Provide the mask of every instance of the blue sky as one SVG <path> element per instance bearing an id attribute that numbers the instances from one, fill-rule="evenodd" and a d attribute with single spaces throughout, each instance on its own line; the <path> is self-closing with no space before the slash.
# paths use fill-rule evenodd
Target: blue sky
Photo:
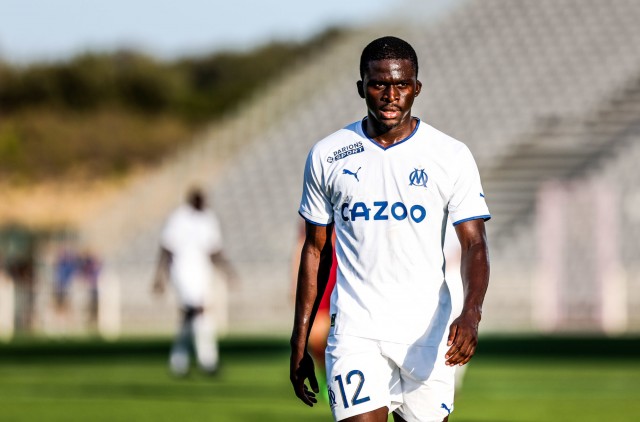
<path id="1" fill-rule="evenodd" d="M 229 1 L 199 0 L 0 0 L 0 57 L 15 63 L 26 63 L 34 61 L 64 59 L 85 50 L 111 50 L 122 47 L 133 47 L 164 58 L 228 48 L 246 48 L 275 39 L 302 39 L 312 36 L 328 26 L 341 24 L 355 26 L 383 17 L 386 12 L 402 4 L 401 0 L 318 0 L 314 1 L 294 0 L 235 0 Z"/>

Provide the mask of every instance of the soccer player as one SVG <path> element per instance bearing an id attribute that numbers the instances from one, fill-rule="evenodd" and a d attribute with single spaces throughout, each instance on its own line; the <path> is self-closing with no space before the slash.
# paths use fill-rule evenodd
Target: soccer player
<path id="1" fill-rule="evenodd" d="M 218 220 L 212 211 L 207 208 L 204 195 L 200 189 L 194 188 L 188 193 L 187 204 L 182 205 L 171 214 L 161 234 L 160 256 L 154 280 L 153 288 L 156 293 L 163 293 L 166 280 L 170 278 L 173 283 L 181 304 L 182 322 L 173 344 L 170 356 L 170 369 L 176 376 L 185 376 L 189 371 L 191 342 L 195 347 L 196 356 L 202 371 L 213 375 L 218 369 L 218 350 L 214 324 L 207 310 L 213 273 L 212 263 L 218 266 L 225 274 L 229 281 L 235 282 L 236 278 L 235 272 L 222 253 L 222 239 Z"/>
<path id="2" fill-rule="evenodd" d="M 318 387 L 312 359 L 307 351 L 308 336 L 332 265 L 331 231 L 336 230 L 337 281 L 331 299 L 331 326 L 325 355 L 330 404 L 335 420 L 383 422 L 391 412 L 395 421 L 446 421 L 453 408 L 455 370 L 473 357 L 478 339 L 478 327 L 489 276 L 489 261 L 484 222 L 490 218 L 475 161 L 466 146 L 411 115 L 412 102 L 421 92 L 416 53 L 408 43 L 395 37 L 383 37 L 373 41 L 362 51 L 357 91 L 366 102 L 367 116 L 320 141 L 312 149 L 306 162 L 302 196 L 299 212 L 306 221 L 306 233 L 298 276 L 294 324 L 291 340 L 290 377 L 296 396 L 309 406 L 317 402 Z M 442 250 L 447 220 L 450 216 L 461 245 L 461 272 L 464 288 L 463 304 L 454 304 L 444 276 L 446 265 Z"/>

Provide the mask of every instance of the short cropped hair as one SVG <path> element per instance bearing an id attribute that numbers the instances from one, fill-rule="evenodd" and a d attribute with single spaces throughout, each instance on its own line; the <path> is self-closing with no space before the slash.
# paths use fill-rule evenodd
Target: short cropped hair
<path id="1" fill-rule="evenodd" d="M 194 209 L 199 210 L 203 210 L 206 202 L 204 193 L 200 187 L 195 186 L 190 188 L 187 194 L 187 201 Z"/>
<path id="2" fill-rule="evenodd" d="M 364 74 L 370 62 L 380 60 L 409 60 L 412 64 L 414 68 L 416 76 L 418 75 L 418 61 L 416 53 L 412 46 L 405 41 L 399 38 L 391 36 L 386 36 L 374 40 L 365 47 L 362 53 L 360 61 L 360 76 L 364 79 Z"/>

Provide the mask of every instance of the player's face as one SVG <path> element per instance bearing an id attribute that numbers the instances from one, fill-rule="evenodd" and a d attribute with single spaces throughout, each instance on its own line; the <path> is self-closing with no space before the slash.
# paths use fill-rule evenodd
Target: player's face
<path id="1" fill-rule="evenodd" d="M 415 98 L 420 93 L 421 84 L 417 79 L 415 70 L 410 60 L 388 59 L 390 60 L 379 60 L 370 62 L 362 80 L 358 84 L 360 95 L 365 99 L 368 110 L 368 116 L 378 129 L 384 132 L 407 125 L 411 128 L 411 109 Z"/>

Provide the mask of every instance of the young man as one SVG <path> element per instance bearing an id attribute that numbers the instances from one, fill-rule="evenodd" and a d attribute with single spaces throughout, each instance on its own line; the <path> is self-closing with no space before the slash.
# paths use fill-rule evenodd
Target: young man
<path id="1" fill-rule="evenodd" d="M 331 232 L 335 227 L 338 276 L 331 303 L 331 326 L 326 353 L 326 362 L 330 404 L 336 420 L 386 422 L 388 413 L 393 412 L 395 421 L 447 421 L 453 405 L 455 367 L 467 363 L 475 352 L 482 306 L 489 279 L 489 264 L 484 222 L 490 218 L 475 161 L 467 147 L 412 116 L 410 108 L 423 87 L 417 78 L 418 64 L 415 52 L 409 44 L 395 37 L 383 37 L 370 43 L 362 52 L 357 90 L 367 105 L 367 116 L 322 140 L 313 147 L 306 162 L 302 199 L 299 212 L 306 221 L 306 237 L 301 255 L 291 347 L 290 378 L 296 395 L 310 407 L 315 403 L 318 391 L 313 362 L 306 350 L 309 332 L 327 281 L 332 259 Z M 461 270 L 464 287 L 463 305 L 453 303 L 444 276 L 445 265 L 442 248 L 447 220 L 452 217 L 461 246 Z"/>
<path id="2" fill-rule="evenodd" d="M 189 371 L 191 342 L 195 347 L 196 356 L 202 370 L 209 374 L 214 374 L 218 368 L 218 350 L 214 324 L 207 310 L 213 274 L 212 263 L 217 265 L 226 274 L 228 281 L 236 282 L 235 272 L 222 253 L 222 240 L 219 222 L 214 213 L 207 208 L 204 195 L 200 189 L 194 188 L 187 194 L 187 203 L 175 210 L 168 219 L 161 235 L 160 255 L 152 289 L 159 294 L 163 293 L 168 279 L 173 282 L 181 306 L 182 322 L 173 344 L 170 356 L 170 369 L 177 376 L 185 376 Z"/>

